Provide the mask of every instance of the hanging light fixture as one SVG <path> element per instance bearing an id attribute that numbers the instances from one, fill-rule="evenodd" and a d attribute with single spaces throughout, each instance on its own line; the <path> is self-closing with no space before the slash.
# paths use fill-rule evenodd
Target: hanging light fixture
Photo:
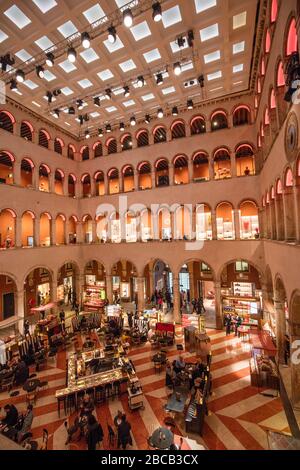
<path id="1" fill-rule="evenodd" d="M 124 97 L 129 97 L 130 95 L 130 91 L 129 86 L 124 86 Z"/>
<path id="2" fill-rule="evenodd" d="M 111 88 L 110 90 L 109 88 L 105 90 L 105 96 L 107 99 L 111 99 L 112 93 Z"/>
<path id="3" fill-rule="evenodd" d="M 143 87 L 145 83 L 145 80 L 143 76 L 139 76 L 137 79 L 137 84 L 139 88 Z"/>
<path id="4" fill-rule="evenodd" d="M 115 43 L 117 38 L 116 29 L 112 24 L 108 29 L 108 41 L 112 44 L 114 44 Z"/>
<path id="5" fill-rule="evenodd" d="M 94 100 L 94 105 L 98 107 L 100 107 L 101 102 L 100 104 L 100 98 L 98 97 L 94 97 L 93 102 Z"/>
<path id="6" fill-rule="evenodd" d="M 182 71 L 180 62 L 176 62 L 173 67 L 174 74 L 177 76 L 179 76 L 180 75 Z"/>
<path id="7" fill-rule="evenodd" d="M 16 80 L 20 83 L 24 82 L 25 80 L 25 76 L 24 72 L 20 69 L 19 68 L 16 72 Z"/>
<path id="8" fill-rule="evenodd" d="M 120 131 L 123 132 L 125 130 L 125 126 L 123 122 L 121 122 L 119 126 Z"/>
<path id="9" fill-rule="evenodd" d="M 77 104 L 78 110 L 82 110 L 84 106 L 83 105 L 83 101 L 80 99 L 81 100 L 77 100 Z"/>
<path id="10" fill-rule="evenodd" d="M 189 99 L 187 102 L 187 108 L 188 110 L 192 110 L 194 107 L 193 100 Z"/>
<path id="11" fill-rule="evenodd" d="M 153 19 L 155 22 L 159 22 L 162 18 L 162 11 L 161 6 L 159 2 L 155 2 L 152 6 L 153 11 L 152 15 Z"/>
<path id="12" fill-rule="evenodd" d="M 59 117 L 60 112 L 59 109 L 55 109 L 53 113 L 53 116 L 58 119 Z"/>
<path id="13" fill-rule="evenodd" d="M 159 85 L 163 84 L 163 75 L 162 73 L 158 73 L 156 76 L 156 84 Z"/>
<path id="14" fill-rule="evenodd" d="M 15 91 L 18 89 L 17 86 L 17 81 L 13 79 L 12 79 L 10 83 L 10 90 Z"/>
<path id="15" fill-rule="evenodd" d="M 53 67 L 54 65 L 54 55 L 50 52 L 46 54 L 46 63 L 48 67 Z"/>
<path id="16" fill-rule="evenodd" d="M 176 107 L 175 105 L 172 109 L 172 115 L 174 116 L 178 116 L 179 113 L 177 105 Z"/>
<path id="17" fill-rule="evenodd" d="M 76 60 L 77 55 L 76 50 L 72 47 L 71 46 L 68 50 L 67 54 L 68 60 L 72 63 L 74 63 Z"/>
<path id="18" fill-rule="evenodd" d="M 111 125 L 109 124 L 107 124 L 106 127 L 106 131 L 107 133 L 111 133 L 112 131 Z"/>
<path id="19" fill-rule="evenodd" d="M 131 126 L 135 126 L 136 124 L 136 119 L 133 115 L 130 119 L 130 124 Z"/>
<path id="20" fill-rule="evenodd" d="M 100 128 L 98 130 L 98 135 L 99 137 L 103 137 L 103 130 L 104 129 Z"/>
<path id="21" fill-rule="evenodd" d="M 75 115 L 75 109 L 72 105 L 70 108 L 69 106 L 68 113 L 68 114 L 73 115 Z"/>
<path id="22" fill-rule="evenodd" d="M 46 94 L 47 99 L 49 104 L 51 103 L 53 98 L 53 95 L 49 90 Z"/>
<path id="23" fill-rule="evenodd" d="M 44 77 L 44 68 L 40 65 L 39 64 L 36 68 L 36 74 L 38 78 L 43 79 Z"/>
<path id="24" fill-rule="evenodd" d="M 124 10 L 123 15 L 123 22 L 126 27 L 131 27 L 133 23 L 133 16 L 130 8 L 128 8 Z"/>
<path id="25" fill-rule="evenodd" d="M 162 118 L 164 117 L 164 113 L 162 108 L 159 108 L 157 113 L 157 117 L 161 119 Z"/>
<path id="26" fill-rule="evenodd" d="M 90 138 L 90 134 L 88 128 L 85 132 L 85 138 L 88 139 Z"/>
<path id="27" fill-rule="evenodd" d="M 145 119 L 145 123 L 148 124 L 150 123 L 151 118 L 149 114 L 146 114 Z"/>
<path id="28" fill-rule="evenodd" d="M 90 47 L 91 42 L 89 33 L 85 32 L 84 31 L 81 35 L 81 43 L 84 48 L 87 49 Z"/>

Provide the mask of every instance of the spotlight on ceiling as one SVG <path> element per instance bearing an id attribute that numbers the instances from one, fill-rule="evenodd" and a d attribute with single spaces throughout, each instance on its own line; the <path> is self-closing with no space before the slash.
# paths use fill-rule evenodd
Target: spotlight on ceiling
<path id="1" fill-rule="evenodd" d="M 111 88 L 110 90 L 109 88 L 105 90 L 105 96 L 107 99 L 111 99 L 112 93 Z"/>
<path id="2" fill-rule="evenodd" d="M 53 116 L 58 119 L 59 117 L 60 112 L 59 109 L 55 109 L 53 113 Z"/>
<path id="3" fill-rule="evenodd" d="M 162 11 L 161 6 L 159 2 L 155 2 L 152 6 L 153 11 L 152 15 L 153 19 L 155 22 L 159 22 L 162 18 Z"/>
<path id="4" fill-rule="evenodd" d="M 162 117 L 163 119 L 164 113 L 162 108 L 161 108 L 159 108 L 157 112 L 157 117 L 161 119 Z"/>
<path id="5" fill-rule="evenodd" d="M 36 74 L 38 78 L 43 79 L 44 77 L 44 68 L 40 65 L 39 64 L 36 68 Z"/>
<path id="6" fill-rule="evenodd" d="M 139 88 L 140 86 L 140 88 L 144 86 L 145 82 L 145 80 L 143 76 L 139 76 L 137 79 L 137 84 Z"/>
<path id="7" fill-rule="evenodd" d="M 56 97 L 60 95 L 62 93 L 60 89 L 57 89 L 53 91 L 53 95 Z"/>
<path id="8" fill-rule="evenodd" d="M 89 33 L 85 32 L 84 31 L 81 35 L 81 43 L 84 48 L 87 49 L 90 47 L 91 42 Z"/>
<path id="9" fill-rule="evenodd" d="M 12 79 L 10 83 L 10 90 L 15 91 L 19 88 L 17 88 L 17 84 L 16 80 Z"/>
<path id="10" fill-rule="evenodd" d="M 133 115 L 130 119 L 130 124 L 131 126 L 135 126 L 136 124 L 136 119 Z"/>
<path id="11" fill-rule="evenodd" d="M 78 116 L 78 117 L 80 125 L 83 125 L 84 119 L 85 118 L 81 115 Z"/>
<path id="12" fill-rule="evenodd" d="M 123 15 L 123 22 L 126 27 L 131 27 L 133 23 L 133 16 L 130 8 L 128 8 L 124 10 Z"/>
<path id="13" fill-rule="evenodd" d="M 100 128 L 98 130 L 98 135 L 99 137 L 103 137 L 103 130 L 104 129 Z"/>
<path id="14" fill-rule="evenodd" d="M 16 80 L 21 83 L 25 81 L 25 76 L 24 72 L 20 69 L 19 68 L 16 72 Z"/>
<path id="15" fill-rule="evenodd" d="M 175 75 L 178 76 L 180 75 L 182 71 L 180 62 L 176 62 L 173 66 L 173 70 Z"/>
<path id="16" fill-rule="evenodd" d="M 179 36 L 176 41 L 177 44 L 179 48 L 183 48 L 185 45 L 185 38 L 183 36 Z"/>
<path id="17" fill-rule="evenodd" d="M 121 122 L 119 128 L 122 133 L 125 129 L 125 126 L 123 122 Z"/>
<path id="18" fill-rule="evenodd" d="M 163 84 L 163 75 L 162 73 L 158 73 L 156 76 L 156 84 L 159 85 Z"/>
<path id="19" fill-rule="evenodd" d="M 107 124 L 106 127 L 106 131 L 107 133 L 111 133 L 112 132 L 112 128 L 110 124 Z"/>
<path id="20" fill-rule="evenodd" d="M 205 79 L 204 80 L 204 76 L 203 74 L 198 77 L 198 81 L 200 85 L 201 89 L 202 88 L 204 87 L 204 83 Z"/>
<path id="21" fill-rule="evenodd" d="M 77 104 L 78 110 L 82 110 L 84 106 L 83 107 L 83 102 L 80 98 L 78 101 L 77 99 Z"/>
<path id="22" fill-rule="evenodd" d="M 68 108 L 68 114 L 73 115 L 75 115 L 75 108 L 72 106 Z"/>
<path id="23" fill-rule="evenodd" d="M 67 54 L 68 60 L 72 63 L 74 63 L 76 60 L 77 55 L 76 50 L 72 47 L 71 46 L 68 50 Z"/>
<path id="24" fill-rule="evenodd" d="M 88 128 L 85 132 L 85 138 L 88 139 L 90 138 L 90 134 Z"/>
<path id="25" fill-rule="evenodd" d="M 174 116 L 178 116 L 179 113 L 177 105 L 176 107 L 175 105 L 172 109 L 172 115 Z"/>
<path id="26" fill-rule="evenodd" d="M 94 97 L 93 101 L 95 106 L 100 107 L 101 102 L 100 104 L 100 98 L 98 97 Z"/>
<path id="27" fill-rule="evenodd" d="M 148 114 L 146 114 L 145 119 L 145 123 L 148 124 L 150 123 L 151 119 L 150 115 Z"/>
<path id="28" fill-rule="evenodd" d="M 187 99 L 187 108 L 188 110 L 192 110 L 194 107 L 193 100 L 189 99 L 188 101 Z"/>
<path id="29" fill-rule="evenodd" d="M 189 47 L 193 47 L 194 43 L 194 34 L 193 30 L 189 30 L 188 33 L 188 43 Z"/>
<path id="30" fill-rule="evenodd" d="M 112 24 L 108 29 L 108 41 L 112 44 L 114 44 L 115 43 L 117 38 L 116 29 Z"/>
<path id="31" fill-rule="evenodd" d="M 130 91 L 129 86 L 124 86 L 124 97 L 129 97 L 130 95 Z"/>
<path id="32" fill-rule="evenodd" d="M 49 105 L 51 103 L 53 98 L 53 95 L 49 90 L 46 94 Z"/>
<path id="33" fill-rule="evenodd" d="M 49 67 L 53 67 L 54 65 L 54 55 L 50 52 L 46 54 L 46 65 Z"/>
<path id="34" fill-rule="evenodd" d="M 0 57 L 1 69 L 4 72 L 8 71 L 7 70 L 7 66 L 13 66 L 15 62 L 15 59 L 12 57 L 11 57 L 10 53 L 8 53 L 3 56 Z"/>

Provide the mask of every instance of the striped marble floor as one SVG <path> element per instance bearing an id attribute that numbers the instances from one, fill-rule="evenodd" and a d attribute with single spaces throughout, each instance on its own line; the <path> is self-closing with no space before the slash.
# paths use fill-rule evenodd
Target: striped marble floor
<path id="1" fill-rule="evenodd" d="M 184 437 L 183 449 L 204 449 L 260 450 L 268 448 L 266 429 L 289 431 L 288 425 L 280 398 L 274 398 L 260 394 L 257 388 L 250 386 L 249 364 L 250 350 L 249 344 L 242 341 L 233 335 L 226 337 L 223 331 L 207 330 L 211 340 L 213 358 L 212 363 L 213 393 L 209 400 L 209 415 L 205 419 L 203 436 L 193 435 L 186 436 L 183 420 L 179 417 L 175 431 L 177 441 L 180 435 Z M 143 386 L 145 409 L 130 412 L 126 395 L 122 396 L 120 400 L 112 400 L 97 407 L 96 414 L 105 432 L 104 448 L 109 449 L 107 438 L 107 424 L 112 425 L 113 418 L 120 409 L 126 413 L 132 426 L 133 449 L 148 449 L 147 439 L 158 426 L 162 424 L 165 416 L 164 408 L 167 398 L 164 371 L 160 374 L 155 373 L 151 359 L 153 352 L 149 344 L 131 348 L 129 354 L 136 368 L 137 373 Z M 66 433 L 64 425 L 65 416 L 58 417 L 55 390 L 64 387 L 67 352 L 60 352 L 55 361 L 50 362 L 45 370 L 38 373 L 39 379 L 48 381 L 48 388 L 39 392 L 37 402 L 34 408 L 33 435 L 36 440 L 41 440 L 43 428 L 47 428 L 49 433 L 49 449 L 65 450 Z M 7 402 L 14 403 L 20 411 L 26 407 L 25 393 L 22 389 L 17 397 L 12 398 L 6 393 L 0 393 L 0 408 Z M 84 440 L 69 445 L 69 449 L 82 449 L 86 447 Z M 168 357 L 171 361 L 179 354 L 174 346 L 168 349 Z M 177 342 L 183 343 L 181 328 L 177 328 Z M 197 359 L 194 355 L 184 351 L 183 355 L 190 359 Z M 73 422 L 75 414 L 67 418 L 69 422 Z"/>

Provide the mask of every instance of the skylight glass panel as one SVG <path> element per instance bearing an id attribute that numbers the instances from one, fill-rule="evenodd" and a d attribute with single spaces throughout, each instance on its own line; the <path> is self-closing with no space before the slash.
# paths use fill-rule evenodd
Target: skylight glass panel
<path id="1" fill-rule="evenodd" d="M 188 38 L 184 37 L 183 38 L 185 42 L 183 47 L 179 47 L 177 43 L 177 41 L 174 41 L 170 42 L 171 49 L 173 53 L 176 53 L 189 47 L 188 44 L 187 39 Z"/>
<path id="2" fill-rule="evenodd" d="M 66 73 L 69 73 L 77 69 L 76 66 L 67 59 L 63 62 L 58 64 Z"/>
<path id="3" fill-rule="evenodd" d="M 149 93 L 149 94 L 144 95 L 141 97 L 144 102 L 149 101 L 155 98 L 155 97 L 153 93 Z"/>
<path id="4" fill-rule="evenodd" d="M 35 101 L 32 101 L 32 104 L 35 105 L 35 106 L 40 108 L 42 106 L 40 104 Z"/>
<path id="5" fill-rule="evenodd" d="M 214 92 L 218 91 L 223 90 L 223 87 L 221 86 L 219 87 L 217 87 L 209 90 L 209 92 Z"/>
<path id="6" fill-rule="evenodd" d="M 205 64 L 207 64 L 215 61 L 220 59 L 221 56 L 220 51 L 221 50 L 218 50 L 211 53 L 204 55 L 204 60 Z"/>
<path id="7" fill-rule="evenodd" d="M 119 65 L 123 72 L 128 72 L 136 68 L 136 66 L 133 60 L 131 58 L 130 60 L 123 62 L 120 64 Z"/>
<path id="8" fill-rule="evenodd" d="M 115 0 L 115 2 L 120 10 L 122 11 L 128 6 L 126 5 L 130 3 L 130 7 L 131 6 L 136 6 L 138 4 L 138 0 L 132 0 L 131 3 L 130 0 Z"/>
<path id="9" fill-rule="evenodd" d="M 164 95 L 167 95 L 175 92 L 176 91 L 174 86 L 172 86 L 161 90 Z"/>
<path id="10" fill-rule="evenodd" d="M 22 62 L 26 62 L 31 60 L 34 58 L 24 49 L 21 50 L 15 53 L 15 57 L 16 55 Z"/>
<path id="11" fill-rule="evenodd" d="M 57 5 L 57 2 L 54 0 L 32 0 L 36 6 L 40 9 L 42 13 L 46 13 Z"/>
<path id="12" fill-rule="evenodd" d="M 83 12 L 83 14 L 89 23 L 91 24 L 102 19 L 106 22 L 107 18 L 103 10 L 98 3 L 94 5 L 94 6 Z"/>
<path id="13" fill-rule="evenodd" d="M 127 108 L 132 106 L 135 105 L 135 101 L 133 100 L 130 100 L 123 102 L 123 106 Z"/>
<path id="14" fill-rule="evenodd" d="M 151 31 L 146 20 L 130 28 L 130 30 L 136 42 L 137 41 L 141 40 L 151 35 Z"/>
<path id="15" fill-rule="evenodd" d="M 235 73 L 242 72 L 244 68 L 244 65 L 243 64 L 240 64 L 233 66 L 233 73 Z"/>
<path id="16" fill-rule="evenodd" d="M 143 54 L 144 57 L 147 63 L 150 63 L 161 58 L 161 56 L 159 51 L 157 48 L 155 49 Z"/>
<path id="17" fill-rule="evenodd" d="M 91 81 L 87 79 L 83 79 L 79 81 L 77 81 L 77 82 L 81 88 L 85 89 L 91 87 L 93 85 Z"/>
<path id="18" fill-rule="evenodd" d="M 36 83 L 29 79 L 26 80 L 22 83 L 30 89 L 33 90 L 39 87 L 38 86 Z"/>
<path id="19" fill-rule="evenodd" d="M 110 113 L 117 111 L 117 108 L 115 106 L 111 106 L 111 107 L 106 108 L 106 110 L 109 114 Z"/>
<path id="20" fill-rule="evenodd" d="M 78 31 L 74 24 L 73 25 L 72 21 L 67 21 L 67 22 L 57 28 L 64 38 L 67 38 L 77 33 L 78 33 Z"/>
<path id="21" fill-rule="evenodd" d="M 103 71 L 98 73 L 97 74 L 102 81 L 105 81 L 110 79 L 114 77 L 113 73 L 108 69 L 107 69 Z"/>
<path id="22" fill-rule="evenodd" d="M 209 81 L 214 80 L 220 78 L 222 78 L 222 72 L 220 71 L 218 71 L 207 75 L 207 80 Z"/>
<path id="23" fill-rule="evenodd" d="M 18 6 L 14 5 L 13 5 L 3 13 L 8 18 L 20 29 L 22 29 L 31 23 L 31 21 L 23 12 Z"/>
<path id="24" fill-rule="evenodd" d="M 194 67 L 192 62 L 189 62 L 181 66 L 182 73 L 183 72 L 185 72 L 189 70 L 193 69 L 193 67 Z"/>
<path id="25" fill-rule="evenodd" d="M 88 48 L 80 53 L 80 56 L 84 59 L 86 63 L 90 63 L 98 59 L 99 59 L 99 57 L 96 52 L 95 52 L 93 48 Z"/>
<path id="26" fill-rule="evenodd" d="M 46 36 L 44 36 L 35 41 L 35 44 L 39 47 L 44 51 L 53 47 L 54 45 L 52 41 Z"/>
<path id="27" fill-rule="evenodd" d="M 177 23 L 182 21 L 182 19 L 180 9 L 178 5 L 175 6 L 162 12 L 162 21 L 165 29 L 166 28 L 173 26 L 171 25 L 177 24 Z"/>
<path id="28" fill-rule="evenodd" d="M 53 73 L 48 70 L 45 70 L 44 73 L 44 78 L 49 82 L 54 81 L 52 80 L 56 79 L 56 77 Z"/>
<path id="29" fill-rule="evenodd" d="M 216 0 L 194 0 L 195 3 L 196 13 L 201 13 L 215 6 L 216 6 L 217 2 Z"/>
<path id="30" fill-rule="evenodd" d="M 120 39 L 118 35 L 114 44 L 110 43 L 108 39 L 104 41 L 103 42 L 108 51 L 111 53 L 115 52 L 124 47 L 124 45 Z"/>
<path id="31" fill-rule="evenodd" d="M 115 95 L 117 96 L 123 94 L 124 92 L 123 88 L 116 88 L 118 89 L 114 89 L 112 90 L 114 94 Z"/>
<path id="32" fill-rule="evenodd" d="M 247 13 L 246 11 L 243 12 L 234 16 L 233 17 L 233 29 L 237 29 L 246 25 Z"/>
<path id="33" fill-rule="evenodd" d="M 233 54 L 237 54 L 243 52 L 244 52 L 245 48 L 245 41 L 240 42 L 235 44 L 233 44 Z"/>
<path id="34" fill-rule="evenodd" d="M 1 43 L 7 39 L 8 37 L 8 36 L 4 31 L 0 30 L 0 43 Z"/>
<path id="35" fill-rule="evenodd" d="M 90 115 L 92 118 L 96 118 L 100 116 L 100 113 L 98 112 L 94 112 L 90 113 Z"/>
<path id="36" fill-rule="evenodd" d="M 65 121 L 65 123 L 67 126 L 71 126 L 71 124 Z"/>
<path id="37" fill-rule="evenodd" d="M 219 36 L 219 28 L 217 23 L 200 30 L 200 37 L 202 42 L 204 42 L 211 39 L 216 37 Z"/>
<path id="38" fill-rule="evenodd" d="M 74 93 L 73 90 L 72 90 L 68 87 L 64 87 L 62 88 L 61 89 L 62 93 L 66 96 L 68 96 Z"/>

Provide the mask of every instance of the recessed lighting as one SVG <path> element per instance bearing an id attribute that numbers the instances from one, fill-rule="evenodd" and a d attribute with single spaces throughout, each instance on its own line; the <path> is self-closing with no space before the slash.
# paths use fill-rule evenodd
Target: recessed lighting
<path id="1" fill-rule="evenodd" d="M 90 138 L 90 135 L 89 130 L 86 130 L 85 133 L 85 138 L 88 139 Z"/>

